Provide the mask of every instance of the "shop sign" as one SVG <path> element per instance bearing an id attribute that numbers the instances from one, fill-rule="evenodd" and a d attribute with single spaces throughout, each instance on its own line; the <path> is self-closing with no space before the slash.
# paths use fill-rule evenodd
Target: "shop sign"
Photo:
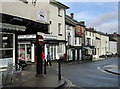
<path id="1" fill-rule="evenodd" d="M 38 38 L 38 43 L 41 45 L 43 45 L 44 41 L 43 40 L 43 36 L 41 34 Z"/>

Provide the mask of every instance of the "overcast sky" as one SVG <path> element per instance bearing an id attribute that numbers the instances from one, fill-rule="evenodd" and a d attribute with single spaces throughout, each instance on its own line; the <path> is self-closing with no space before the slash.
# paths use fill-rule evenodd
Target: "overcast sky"
<path id="1" fill-rule="evenodd" d="M 65 1 L 66 0 L 62 1 L 63 0 L 59 1 L 70 7 L 70 9 L 68 9 L 66 13 L 68 14 L 66 15 L 70 15 L 70 13 L 74 13 L 74 19 L 79 20 L 77 21 L 84 20 L 86 25 L 89 29 L 89 27 L 94 27 L 97 31 L 101 31 L 105 33 L 109 33 L 118 32 L 118 2 L 93 2 L 95 1 L 91 2 L 87 2 L 75 1 L 77 2 L 73 1 L 69 1 L 65 2 Z"/>

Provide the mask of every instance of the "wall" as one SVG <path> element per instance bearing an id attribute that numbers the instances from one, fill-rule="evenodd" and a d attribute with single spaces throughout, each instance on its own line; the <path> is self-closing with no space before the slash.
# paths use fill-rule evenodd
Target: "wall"
<path id="1" fill-rule="evenodd" d="M 51 3 L 49 7 L 50 11 L 50 20 L 51 22 L 49 30 L 50 30 L 50 34 L 52 32 L 53 35 L 56 36 L 57 36 L 57 40 L 65 40 L 65 13 L 63 8 L 61 8 L 61 16 L 62 17 L 58 16 L 58 6 L 54 4 Z M 61 23 L 61 28 L 62 36 L 59 36 L 58 33 L 58 23 Z"/>
<path id="2" fill-rule="evenodd" d="M 105 55 L 107 51 L 108 53 L 109 51 L 109 37 L 104 35 L 101 35 L 101 55 Z M 105 50 L 105 48 L 106 48 L 106 49 Z"/>
<path id="3" fill-rule="evenodd" d="M 49 4 L 48 0 L 45 0 L 43 3 L 42 0 L 39 0 L 39 3 L 38 0 L 35 6 L 32 4 L 32 0 L 29 0 L 29 2 L 27 4 L 22 2 L 23 1 L 15 0 L 9 0 L 11 1 L 7 0 L 6 1 L 6 2 L 3 0 L 1 0 L 5 2 L 2 2 L 2 13 L 3 13 L 19 17 L 35 21 L 42 23 L 44 22 L 40 21 L 37 21 L 37 12 L 38 10 L 46 13 L 47 15 L 47 19 L 48 19 L 46 23 L 49 23 L 49 6 L 48 8 Z"/>
<path id="4" fill-rule="evenodd" d="M 118 53 L 117 52 L 117 42 L 113 41 L 111 41 L 109 42 L 110 46 L 110 52 L 114 54 Z"/>

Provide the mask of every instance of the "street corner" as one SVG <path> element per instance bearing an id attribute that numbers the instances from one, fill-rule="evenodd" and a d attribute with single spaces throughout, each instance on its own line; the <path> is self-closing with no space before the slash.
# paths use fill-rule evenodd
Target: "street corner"
<path id="1" fill-rule="evenodd" d="M 120 72 L 118 68 L 118 65 L 114 64 L 108 64 L 101 67 L 101 69 L 105 71 L 113 74 L 120 75 Z"/>

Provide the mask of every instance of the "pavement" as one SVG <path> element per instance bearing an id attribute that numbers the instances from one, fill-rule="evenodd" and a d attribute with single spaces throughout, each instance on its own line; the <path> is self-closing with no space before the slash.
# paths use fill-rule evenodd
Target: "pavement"
<path id="1" fill-rule="evenodd" d="M 31 88 L 29 87 L 34 88 L 34 87 L 41 88 L 45 88 L 54 89 L 55 88 L 56 89 L 61 87 L 65 84 L 65 80 L 63 79 L 62 78 L 59 82 L 58 77 L 57 73 L 58 75 L 57 67 L 57 62 L 53 63 L 52 62 L 52 66 L 47 66 L 47 74 L 44 74 L 43 77 L 36 77 L 36 65 L 34 64 L 29 65 L 25 68 L 26 69 L 22 71 L 22 84 L 19 83 L 19 79 L 16 83 L 17 84 L 9 84 L 3 87 L 2 89 L 9 87 L 9 88 L 12 87 L 22 87 L 20 88 L 24 87 L 28 87 Z M 53 70 L 54 67 L 56 67 L 56 70 Z"/>
<path id="2" fill-rule="evenodd" d="M 120 75 L 120 71 L 118 67 L 118 65 L 114 64 L 108 64 L 103 66 L 102 65 L 102 69 L 107 72 L 112 73 L 118 75 Z"/>

